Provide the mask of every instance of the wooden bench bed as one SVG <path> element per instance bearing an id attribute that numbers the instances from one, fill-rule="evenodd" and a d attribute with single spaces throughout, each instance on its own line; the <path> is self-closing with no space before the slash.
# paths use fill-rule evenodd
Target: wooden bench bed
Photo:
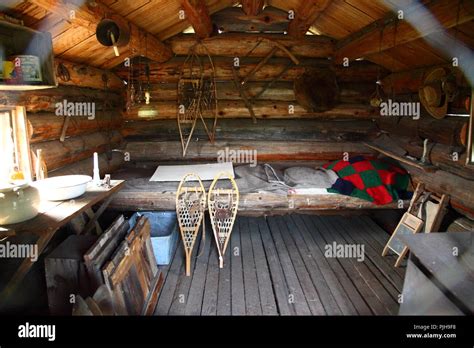
<path id="1" fill-rule="evenodd" d="M 307 195 L 285 194 L 270 192 L 252 192 L 248 193 L 241 193 L 239 208 L 239 212 L 251 215 L 257 215 L 267 213 L 284 213 L 300 211 L 316 211 L 382 209 L 402 209 L 408 207 L 409 201 L 404 201 L 403 207 L 399 207 L 396 202 L 387 205 L 379 206 L 361 199 L 337 194 L 315 194 Z M 149 180 L 155 169 L 129 168 L 124 168 L 113 174 L 113 178 L 126 180 L 125 187 L 115 195 L 109 207 L 119 211 L 152 211 L 175 210 L 175 198 L 178 182 L 150 182 Z M 205 181 L 204 185 L 207 189 L 211 183 Z"/>

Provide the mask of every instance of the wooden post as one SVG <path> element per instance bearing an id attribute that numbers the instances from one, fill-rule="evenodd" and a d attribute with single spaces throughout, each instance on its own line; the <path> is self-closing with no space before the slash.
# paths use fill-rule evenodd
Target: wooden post
<path id="1" fill-rule="evenodd" d="M 204 0 L 182 0 L 181 3 L 186 15 L 186 19 L 190 22 L 197 36 L 202 39 L 210 37 L 213 32 L 213 27 L 212 23 L 206 3 Z"/>

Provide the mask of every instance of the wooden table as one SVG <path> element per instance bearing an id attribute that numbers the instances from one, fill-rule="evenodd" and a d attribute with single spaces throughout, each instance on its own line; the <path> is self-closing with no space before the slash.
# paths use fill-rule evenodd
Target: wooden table
<path id="1" fill-rule="evenodd" d="M 97 220 L 107 207 L 116 193 L 124 187 L 124 180 L 111 180 L 111 188 L 97 187 L 90 183 L 85 194 L 73 200 L 55 202 L 45 201 L 41 202 L 39 215 L 33 219 L 17 224 L 3 226 L 15 232 L 15 236 L 21 239 L 27 240 L 29 244 L 36 244 L 38 249 L 38 257 L 41 255 L 57 231 L 66 225 L 70 221 L 95 205 L 102 202 L 102 204 L 85 227 L 83 234 L 93 229 Z M 8 300 L 18 287 L 33 265 L 34 263 L 29 257 L 22 260 L 16 268 L 8 267 L 7 271 L 0 275 L 0 284 L 7 284 L 0 288 L 0 311 L 6 304 Z"/>

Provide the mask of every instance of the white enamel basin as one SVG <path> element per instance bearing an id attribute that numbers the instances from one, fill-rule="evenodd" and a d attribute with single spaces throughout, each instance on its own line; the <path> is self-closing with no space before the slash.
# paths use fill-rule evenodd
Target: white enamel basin
<path id="1" fill-rule="evenodd" d="M 87 188 L 87 184 L 92 180 L 92 177 L 85 175 L 67 175 L 63 176 L 59 176 L 41 180 L 31 183 L 31 185 L 37 188 L 40 192 L 41 198 L 45 200 L 54 201 L 69 200 L 80 196 L 84 194 Z"/>

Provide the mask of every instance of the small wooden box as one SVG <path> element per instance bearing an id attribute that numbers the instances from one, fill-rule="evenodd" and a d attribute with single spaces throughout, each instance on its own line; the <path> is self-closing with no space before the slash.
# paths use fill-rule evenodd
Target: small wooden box
<path id="1" fill-rule="evenodd" d="M 51 315 L 71 315 L 73 303 L 71 299 L 74 295 L 79 294 L 84 297 L 93 296 L 93 291 L 83 258 L 83 256 L 96 240 L 97 236 L 81 235 L 71 235 L 45 258 L 45 271 L 49 309 Z"/>

